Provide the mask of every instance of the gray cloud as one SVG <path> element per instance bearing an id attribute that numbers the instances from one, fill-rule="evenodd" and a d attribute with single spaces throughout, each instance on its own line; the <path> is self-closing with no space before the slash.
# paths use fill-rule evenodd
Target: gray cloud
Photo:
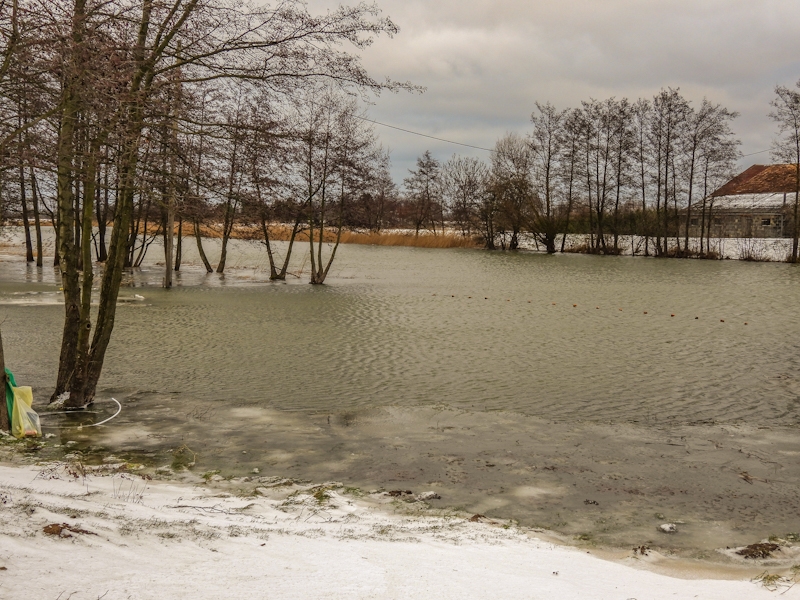
<path id="1" fill-rule="evenodd" d="M 649 97 L 665 86 L 680 87 L 686 97 L 698 103 L 704 96 L 742 114 L 735 124 L 745 154 L 769 148 L 774 129 L 767 117 L 775 83 L 792 84 L 800 77 L 800 38 L 795 31 L 800 20 L 800 3 L 795 0 L 536 0 L 475 0 L 470 2 L 407 0 L 382 0 L 379 7 L 402 28 L 394 39 L 382 39 L 364 53 L 364 63 L 375 77 L 408 80 L 427 88 L 425 95 L 385 94 L 369 110 L 376 120 L 469 144 L 491 148 L 497 138 L 509 130 L 525 131 L 535 101 L 550 101 L 560 107 L 577 106 L 584 98 Z M 485 152 L 454 146 L 379 127 L 382 142 L 392 149 L 395 176 L 400 180 L 425 148 L 442 160 L 455 153 L 486 156 Z M 743 159 L 744 164 L 769 161 L 768 153 Z M 311 10 L 335 5 L 324 0 L 310 1 Z"/>

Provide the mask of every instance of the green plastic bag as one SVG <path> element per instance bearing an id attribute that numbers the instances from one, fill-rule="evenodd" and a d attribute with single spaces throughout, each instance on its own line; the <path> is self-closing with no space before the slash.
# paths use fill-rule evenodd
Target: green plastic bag
<path id="1" fill-rule="evenodd" d="M 6 400 L 9 419 L 11 419 L 13 414 L 14 398 L 13 388 L 17 386 L 14 376 L 12 372 L 6 368 L 5 371 L 7 377 L 6 380 Z"/>

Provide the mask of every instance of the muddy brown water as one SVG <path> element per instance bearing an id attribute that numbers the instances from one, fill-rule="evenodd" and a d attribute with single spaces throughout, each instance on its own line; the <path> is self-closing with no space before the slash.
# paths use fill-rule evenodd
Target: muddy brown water
<path id="1" fill-rule="evenodd" d="M 312 288 L 304 275 L 285 284 L 266 281 L 264 252 L 257 244 L 235 242 L 233 268 L 222 278 L 185 265 L 172 291 L 162 291 L 156 246 L 148 264 L 128 278 L 94 413 L 42 418 L 60 449 L 110 453 L 155 464 L 170 463 L 173 449 L 186 445 L 199 455 L 194 471 L 220 470 L 227 475 L 261 474 L 336 481 L 366 489 L 436 490 L 443 498 L 431 504 L 552 529 L 577 545 L 627 547 L 645 544 L 689 557 L 721 559 L 715 550 L 800 531 L 800 378 L 798 349 L 800 270 L 788 265 L 503 253 L 352 246 L 341 247 L 328 286 Z M 10 252 L 0 260 L 0 310 L 7 361 L 20 383 L 33 384 L 38 403 L 45 400 L 54 381 L 63 313 L 55 272 L 28 267 Z M 106 426 L 77 430 L 75 426 L 112 415 L 111 395 L 123 402 L 123 414 Z M 676 535 L 660 534 L 655 528 L 666 521 L 679 524 Z M 292 270 L 303 271 L 300 256 Z"/>

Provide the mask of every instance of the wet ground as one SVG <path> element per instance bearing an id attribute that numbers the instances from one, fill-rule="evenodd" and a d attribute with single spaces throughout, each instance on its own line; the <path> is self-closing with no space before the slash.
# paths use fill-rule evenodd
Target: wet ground
<path id="1" fill-rule="evenodd" d="M 565 541 L 578 545 L 624 547 L 645 545 L 685 557 L 723 559 L 715 550 L 749 544 L 769 536 L 794 539 L 798 530 L 800 467 L 797 428 L 760 428 L 739 424 L 704 424 L 656 427 L 642 425 L 553 422 L 518 414 L 427 409 L 385 408 L 312 415 L 286 412 L 240 403 L 222 410 L 209 403 L 184 407 L 177 396 L 140 394 L 121 398 L 126 409 L 113 428 L 75 430 L 68 423 L 96 421 L 112 407 L 98 404 L 98 415 L 47 417 L 65 427 L 53 442 L 78 441 L 63 450 L 82 450 L 89 461 L 110 453 L 131 461 L 163 466 L 196 461 L 195 472 L 219 470 L 226 476 L 244 476 L 255 473 L 316 481 L 336 480 L 366 490 L 436 491 L 441 497 L 430 504 L 498 518 L 512 518 L 525 525 L 559 532 Z M 663 523 L 677 523 L 677 534 L 664 534 L 656 529 Z M 212 422 L 215 434 L 207 435 Z"/>

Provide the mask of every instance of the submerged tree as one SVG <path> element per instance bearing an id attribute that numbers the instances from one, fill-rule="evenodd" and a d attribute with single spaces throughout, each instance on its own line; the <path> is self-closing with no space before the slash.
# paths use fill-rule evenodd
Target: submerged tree
<path id="1" fill-rule="evenodd" d="M 564 137 L 563 132 L 567 111 L 559 111 L 549 103 L 543 105 L 537 102 L 536 107 L 538 112 L 531 115 L 533 130 L 530 137 L 530 145 L 533 161 L 533 181 L 535 198 L 532 207 L 529 229 L 536 239 L 545 246 L 546 252 L 551 254 L 556 252 L 556 238 L 562 226 L 558 204 L 559 192 L 558 186 L 560 182 L 558 165 L 563 151 Z"/>
<path id="2" fill-rule="evenodd" d="M 417 158 L 415 170 L 409 170 L 409 176 L 404 181 L 404 185 L 408 202 L 411 209 L 411 218 L 416 237 L 422 228 L 428 226 L 436 233 L 436 218 L 441 212 L 440 167 L 440 163 L 426 150 L 423 155 Z"/>
<path id="3" fill-rule="evenodd" d="M 519 246 L 521 233 L 531 218 L 534 192 L 532 174 L 534 163 L 533 154 L 527 141 L 521 136 L 515 133 L 508 133 L 496 142 L 491 163 L 491 189 L 496 198 L 499 211 L 494 221 L 502 249 L 516 250 Z"/>
<path id="4" fill-rule="evenodd" d="M 473 157 L 454 156 L 441 167 L 441 186 L 443 201 L 453 221 L 459 229 L 462 235 L 469 237 L 478 226 L 480 208 L 485 202 L 489 178 L 488 168 L 483 162 Z"/>

